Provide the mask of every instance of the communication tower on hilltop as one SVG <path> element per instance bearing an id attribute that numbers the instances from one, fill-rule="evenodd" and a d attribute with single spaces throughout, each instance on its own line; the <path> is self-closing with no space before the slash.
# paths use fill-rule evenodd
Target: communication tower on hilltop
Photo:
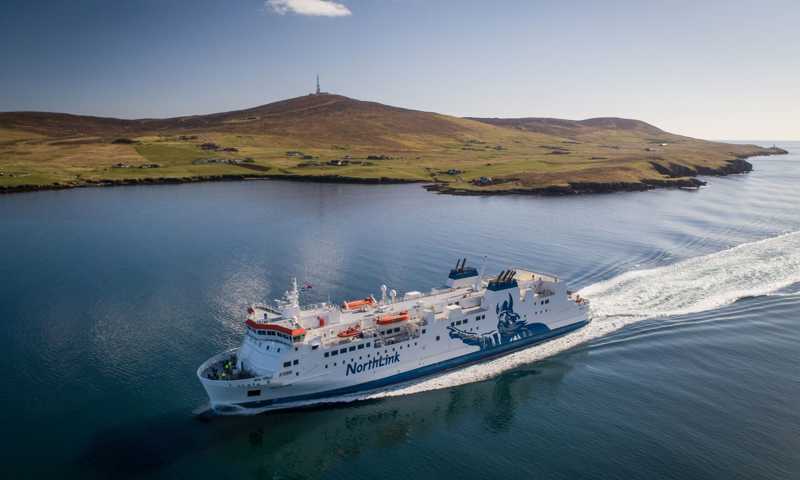
<path id="1" fill-rule="evenodd" d="M 316 94 L 318 95 L 321 93 L 320 89 L 319 76 L 317 73 L 316 80 Z"/>

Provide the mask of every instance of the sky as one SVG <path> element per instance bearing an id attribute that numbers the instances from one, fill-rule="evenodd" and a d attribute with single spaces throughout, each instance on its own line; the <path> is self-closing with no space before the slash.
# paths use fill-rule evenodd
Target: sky
<path id="1" fill-rule="evenodd" d="M 34 110 L 133 118 L 166 117 L 246 108 L 309 93 L 319 73 L 324 91 L 399 106 L 460 116 L 591 118 L 604 115 L 641 119 L 669 131 L 702 138 L 800 140 L 800 0 L 539 1 L 535 0 L 112 0 L 32 1 L 4 0 L 0 6 L 0 111 Z"/>

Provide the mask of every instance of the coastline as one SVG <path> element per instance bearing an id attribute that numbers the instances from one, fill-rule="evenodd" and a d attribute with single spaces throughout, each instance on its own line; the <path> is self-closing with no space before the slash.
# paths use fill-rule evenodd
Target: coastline
<path id="1" fill-rule="evenodd" d="M 666 178 L 645 178 L 635 182 L 592 182 L 584 181 L 568 182 L 564 185 L 553 185 L 491 189 L 451 187 L 447 183 L 385 177 L 355 177 L 335 175 L 261 174 L 248 173 L 192 176 L 188 177 L 160 177 L 121 179 L 104 179 L 70 183 L 55 183 L 47 185 L 27 184 L 12 186 L 0 186 L 0 195 L 7 194 L 78 188 L 147 185 L 172 185 L 190 183 L 257 180 L 279 180 L 316 183 L 373 184 L 395 184 L 424 183 L 423 188 L 433 193 L 466 196 L 520 195 L 557 196 L 646 191 L 661 188 L 669 188 L 698 189 L 708 183 L 695 177 L 702 175 L 709 176 L 722 176 L 747 173 L 753 171 L 753 165 L 745 159 L 757 156 L 785 155 L 789 152 L 776 146 L 750 155 L 741 155 L 718 168 L 699 166 L 692 168 L 672 163 L 668 168 L 651 161 L 652 167 Z"/>
<path id="2" fill-rule="evenodd" d="M 787 155 L 789 151 L 776 147 L 771 147 L 762 152 L 746 155 L 742 155 L 729 161 L 724 165 L 718 168 L 699 166 L 692 168 L 672 163 L 669 167 L 665 167 L 655 162 L 650 163 L 656 171 L 666 177 L 661 179 L 654 178 L 650 179 L 646 178 L 635 182 L 569 182 L 565 185 L 550 185 L 538 187 L 485 190 L 470 188 L 451 187 L 445 183 L 436 183 L 425 185 L 426 190 L 442 194 L 469 196 L 514 195 L 561 196 L 572 195 L 647 191 L 660 188 L 667 188 L 698 189 L 708 183 L 697 178 L 699 176 L 723 176 L 750 173 L 753 169 L 753 165 L 745 159 L 758 156 Z"/>

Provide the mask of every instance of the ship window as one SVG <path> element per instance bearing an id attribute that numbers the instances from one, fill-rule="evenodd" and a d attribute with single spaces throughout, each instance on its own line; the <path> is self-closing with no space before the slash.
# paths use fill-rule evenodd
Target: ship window
<path id="1" fill-rule="evenodd" d="M 344 353 L 346 353 L 347 349 L 345 348 L 343 348 L 338 351 L 343 354 Z"/>
<path id="2" fill-rule="evenodd" d="M 400 330 L 400 328 L 398 327 L 394 329 L 395 332 L 399 332 Z"/>
<path id="3" fill-rule="evenodd" d="M 333 350 L 333 351 L 329 353 L 333 356 L 334 356 L 338 355 L 338 351 L 337 350 Z"/>
<path id="4" fill-rule="evenodd" d="M 283 365 L 284 368 L 289 367 L 291 366 L 291 362 L 284 362 Z"/>
<path id="5" fill-rule="evenodd" d="M 261 390 L 259 389 L 255 389 L 253 390 L 248 390 L 247 395 L 249 397 L 261 396 Z"/>
<path id="6" fill-rule="evenodd" d="M 464 324 L 468 323 L 468 319 L 464 319 L 463 322 Z"/>
<path id="7" fill-rule="evenodd" d="M 264 335 L 266 334 L 265 331 L 261 330 L 257 331 L 257 334 L 260 335 Z"/>
<path id="8" fill-rule="evenodd" d="M 268 331 L 267 334 L 269 336 L 275 336 L 276 334 L 276 332 L 272 331 Z"/>
<path id="9" fill-rule="evenodd" d="M 299 362 L 300 361 L 296 359 L 292 361 L 293 365 L 297 365 Z"/>
<path id="10" fill-rule="evenodd" d="M 436 336 L 436 341 L 439 341 L 440 340 L 440 336 Z"/>
<path id="11" fill-rule="evenodd" d="M 349 351 L 355 351 L 356 347 L 355 346 L 351 346 L 350 348 L 349 346 Z"/>
<path id="12" fill-rule="evenodd" d="M 363 349 L 364 348 L 364 344 L 359 344 L 357 348 L 359 349 Z"/>
<path id="13" fill-rule="evenodd" d="M 328 364 L 325 364 L 325 368 L 328 368 Z"/>
<path id="14" fill-rule="evenodd" d="M 370 345 L 370 342 L 367 342 L 366 345 L 366 347 L 370 347 L 371 343 Z"/>
<path id="15" fill-rule="evenodd" d="M 422 334 L 425 334 L 426 333 L 426 329 L 422 329 Z"/>
<path id="16" fill-rule="evenodd" d="M 324 355 L 324 357 L 329 357 L 330 353 L 329 352 L 325 352 Z"/>
<path id="17" fill-rule="evenodd" d="M 312 350 L 314 350 L 318 349 L 319 345 L 312 345 Z"/>

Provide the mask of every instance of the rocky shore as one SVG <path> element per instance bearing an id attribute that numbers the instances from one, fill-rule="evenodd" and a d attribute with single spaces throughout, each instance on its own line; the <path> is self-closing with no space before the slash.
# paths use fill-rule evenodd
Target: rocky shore
<path id="1" fill-rule="evenodd" d="M 718 168 L 712 168 L 699 166 L 692 168 L 674 163 L 664 166 L 655 162 L 650 162 L 654 169 L 669 179 L 643 179 L 637 182 L 570 182 L 566 185 L 554 185 L 542 187 L 517 187 L 498 189 L 482 189 L 453 187 L 445 183 L 436 183 L 423 186 L 429 191 L 445 194 L 471 196 L 502 195 L 525 195 L 558 196 L 597 193 L 631 192 L 652 190 L 658 188 L 673 188 L 696 189 L 708 183 L 695 177 L 702 175 L 719 176 L 747 173 L 753 171 L 753 165 L 745 159 L 751 156 L 764 156 L 789 154 L 786 150 L 776 147 L 772 147 L 763 152 L 730 160 L 724 165 Z"/>
<path id="2" fill-rule="evenodd" d="M 225 174 L 187 177 L 159 177 L 132 179 L 114 179 L 92 180 L 68 183 L 55 183 L 47 185 L 32 185 L 0 186 L 0 194 L 5 194 L 52 190 L 60 190 L 76 188 L 122 186 L 149 185 L 172 185 L 188 183 L 254 180 L 278 180 L 323 183 L 372 184 L 389 184 L 422 183 L 414 180 L 396 179 L 383 177 L 377 178 L 365 178 L 330 175 L 321 176 L 281 174 Z"/>

